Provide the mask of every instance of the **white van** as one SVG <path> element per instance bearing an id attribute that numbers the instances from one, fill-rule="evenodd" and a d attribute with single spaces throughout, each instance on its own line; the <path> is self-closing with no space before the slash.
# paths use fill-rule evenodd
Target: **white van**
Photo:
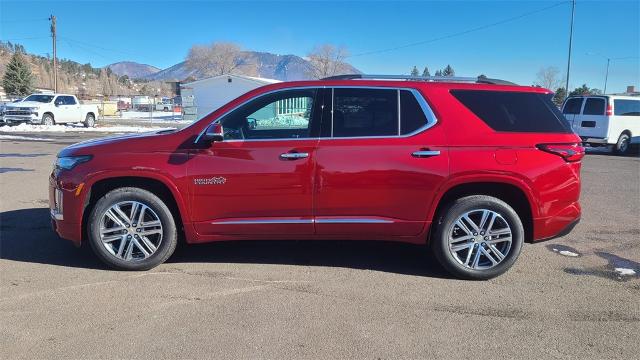
<path id="1" fill-rule="evenodd" d="M 594 146 L 607 145 L 614 145 L 614 152 L 622 154 L 629 152 L 631 143 L 640 143 L 640 98 L 628 96 L 606 95 L 585 95 L 581 96 L 572 96 L 566 99 L 561 110 L 572 128 L 582 139 L 584 143 Z"/>

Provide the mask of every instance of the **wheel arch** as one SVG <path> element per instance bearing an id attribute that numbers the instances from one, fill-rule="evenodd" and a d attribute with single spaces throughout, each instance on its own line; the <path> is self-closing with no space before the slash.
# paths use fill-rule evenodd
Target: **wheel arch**
<path id="1" fill-rule="evenodd" d="M 481 180 L 473 180 L 459 181 L 451 184 L 440 192 L 432 207 L 431 219 L 433 224 L 437 222 L 441 212 L 446 205 L 452 201 L 466 196 L 475 195 L 485 195 L 497 198 L 507 203 L 514 209 L 521 219 L 525 230 L 525 241 L 530 242 L 533 240 L 534 229 L 533 228 L 533 219 L 538 214 L 534 199 L 530 189 L 524 185 L 515 180 L 511 181 L 504 179 L 483 179 Z"/>
<path id="2" fill-rule="evenodd" d="M 55 114 L 54 116 L 53 112 L 49 111 L 46 111 L 42 114 L 43 118 L 45 115 L 50 115 L 52 118 L 53 119 L 55 120 Z"/>
<path id="3" fill-rule="evenodd" d="M 166 179 L 145 174 L 137 175 L 115 176 L 104 177 L 97 179 L 87 185 L 87 190 L 82 211 L 82 234 L 86 237 L 87 224 L 90 213 L 97 201 L 104 195 L 110 191 L 118 188 L 127 187 L 134 187 L 149 191 L 160 198 L 170 209 L 176 223 L 179 235 L 184 238 L 185 229 L 188 222 L 185 205 L 180 194 L 173 184 L 169 184 Z"/>

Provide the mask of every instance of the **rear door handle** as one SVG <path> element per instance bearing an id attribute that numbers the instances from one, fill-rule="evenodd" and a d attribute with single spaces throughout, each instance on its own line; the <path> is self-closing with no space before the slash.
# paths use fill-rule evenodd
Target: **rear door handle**
<path id="1" fill-rule="evenodd" d="M 423 149 L 425 150 L 421 150 L 413 152 L 411 156 L 419 158 L 423 158 L 441 155 L 439 150 L 431 150 Z"/>
<path id="2" fill-rule="evenodd" d="M 280 155 L 280 158 L 286 160 L 294 160 L 306 158 L 310 155 L 309 154 L 304 152 L 287 152 L 289 153 L 284 153 Z"/>

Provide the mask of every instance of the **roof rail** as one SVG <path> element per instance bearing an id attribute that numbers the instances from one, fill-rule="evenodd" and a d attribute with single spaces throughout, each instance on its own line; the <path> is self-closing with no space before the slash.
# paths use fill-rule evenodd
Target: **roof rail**
<path id="1" fill-rule="evenodd" d="M 461 77 L 439 76 L 420 76 L 398 75 L 379 75 L 357 74 L 347 74 L 343 75 L 338 75 L 324 78 L 320 80 L 350 80 L 367 79 L 390 80 L 424 81 L 429 82 L 461 82 L 478 83 L 504 85 L 517 85 L 515 83 L 503 80 L 484 77 Z"/>

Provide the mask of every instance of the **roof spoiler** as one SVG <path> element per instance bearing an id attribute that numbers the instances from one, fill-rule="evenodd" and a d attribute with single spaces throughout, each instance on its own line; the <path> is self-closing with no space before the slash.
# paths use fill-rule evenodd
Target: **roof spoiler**
<path id="1" fill-rule="evenodd" d="M 414 81 L 437 82 L 457 82 L 476 83 L 502 85 L 517 85 L 515 83 L 503 80 L 484 77 L 461 77 L 439 76 L 419 76 L 397 75 L 379 75 L 357 74 L 346 74 L 344 75 L 339 75 L 323 78 L 320 80 L 358 80 L 362 79 L 381 80 L 399 80 Z"/>

